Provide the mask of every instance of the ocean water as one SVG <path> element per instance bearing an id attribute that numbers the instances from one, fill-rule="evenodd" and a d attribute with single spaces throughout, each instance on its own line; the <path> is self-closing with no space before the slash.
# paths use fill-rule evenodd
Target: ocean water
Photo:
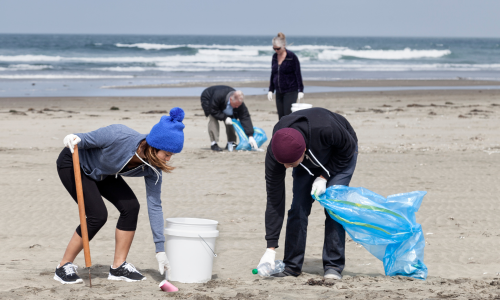
<path id="1" fill-rule="evenodd" d="M 52 83 L 46 94 L 52 90 L 59 91 L 70 86 L 78 86 L 77 90 L 108 85 L 128 85 L 168 83 L 261 80 L 269 80 L 272 53 L 271 37 L 200 36 L 95 35 L 23 35 L 5 34 L 0 36 L 0 97 L 14 93 L 36 95 L 38 90 L 32 83 L 43 81 L 45 85 Z M 288 37 L 288 48 L 298 54 L 304 79 L 317 80 L 361 79 L 451 79 L 462 78 L 500 80 L 500 39 L 414 38 L 308 37 Z"/>

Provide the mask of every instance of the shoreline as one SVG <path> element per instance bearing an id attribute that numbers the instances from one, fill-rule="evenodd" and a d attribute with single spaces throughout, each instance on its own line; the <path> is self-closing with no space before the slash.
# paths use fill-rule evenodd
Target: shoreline
<path id="1" fill-rule="evenodd" d="M 317 94 L 330 95 L 349 93 L 353 95 L 360 93 L 422 92 L 457 91 L 488 91 L 500 89 L 500 81 L 458 80 L 351 80 L 347 81 L 305 81 L 305 98 L 312 97 Z M 44 83 L 40 82 L 30 93 L 16 93 L 8 92 L 4 94 L 0 93 L 0 99 L 45 98 L 58 98 L 62 99 L 75 98 L 152 98 L 175 99 L 180 98 L 199 97 L 205 88 L 213 85 L 206 82 L 202 83 L 190 83 L 174 85 L 169 84 L 161 85 L 140 85 L 108 87 L 100 85 L 94 86 L 79 86 L 73 90 L 59 89 L 50 82 Z M 267 82 L 259 81 L 251 82 L 221 82 L 212 84 L 230 85 L 243 91 L 247 97 L 266 97 L 268 89 L 266 86 Z"/>
<path id="2" fill-rule="evenodd" d="M 400 90 L 378 91 L 337 91 L 333 92 L 329 91 L 325 92 L 308 93 L 302 102 L 307 103 L 307 99 L 326 98 L 330 98 L 334 99 L 341 98 L 366 98 L 375 97 L 378 95 L 385 95 L 395 97 L 417 96 L 426 97 L 430 95 L 440 96 L 463 96 L 467 95 L 474 96 L 478 93 L 491 96 L 500 96 L 500 89 L 493 89 L 485 90 L 478 88 L 479 89 L 456 90 L 457 89 L 429 90 Z M 67 96 L 41 96 L 39 97 L 0 97 L 0 109 L 9 107 L 16 108 L 16 104 L 32 102 L 34 104 L 45 101 L 51 102 L 74 101 L 83 101 L 105 100 L 110 102 L 117 101 L 116 104 L 123 100 L 129 101 L 134 100 L 146 101 L 150 100 L 163 101 L 200 101 L 200 96 Z M 267 99 L 267 95 L 246 95 L 245 99 L 252 100 L 250 101 Z M 425 99 L 417 99 L 414 101 L 425 101 Z"/>
<path id="3" fill-rule="evenodd" d="M 395 87 L 440 86 L 495 86 L 500 85 L 500 81 L 486 80 L 475 80 L 463 79 L 445 80 L 439 79 L 431 80 L 427 79 L 417 80 L 396 80 L 390 79 L 384 80 L 378 79 L 370 80 L 362 79 L 356 80 L 334 80 L 330 81 L 324 80 L 304 80 L 304 85 L 309 86 L 346 87 Z M 228 85 L 242 87 L 269 88 L 269 81 L 245 81 L 223 82 L 201 82 L 193 82 L 173 84 L 136 85 L 118 86 L 105 86 L 101 88 L 118 89 L 156 88 L 196 87 L 207 87 L 215 85 Z"/>

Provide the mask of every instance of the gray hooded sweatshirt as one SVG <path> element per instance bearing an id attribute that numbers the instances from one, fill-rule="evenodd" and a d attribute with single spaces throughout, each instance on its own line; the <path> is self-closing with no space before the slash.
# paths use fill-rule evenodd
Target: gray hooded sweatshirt
<path id="1" fill-rule="evenodd" d="M 144 177 L 146 187 L 147 203 L 149 218 L 156 250 L 156 252 L 164 252 L 163 215 L 161 203 L 161 187 L 162 181 L 161 170 L 146 163 L 124 173 L 119 173 L 135 154 L 140 142 L 146 138 L 147 134 L 141 134 L 124 125 L 119 124 L 115 124 L 86 133 L 75 133 L 82 141 L 78 144 L 80 163 L 82 168 L 86 175 L 97 181 L 101 181 L 107 176 L 117 176 L 119 175 L 129 177 Z"/>

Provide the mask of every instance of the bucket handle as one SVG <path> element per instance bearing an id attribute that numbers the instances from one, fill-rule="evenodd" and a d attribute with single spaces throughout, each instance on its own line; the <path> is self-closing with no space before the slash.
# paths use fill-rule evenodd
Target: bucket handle
<path id="1" fill-rule="evenodd" d="M 213 250 L 208 244 L 201 236 L 201 235 L 198 234 L 198 235 L 209 248 L 212 252 L 214 257 L 217 257 L 217 255 Z"/>

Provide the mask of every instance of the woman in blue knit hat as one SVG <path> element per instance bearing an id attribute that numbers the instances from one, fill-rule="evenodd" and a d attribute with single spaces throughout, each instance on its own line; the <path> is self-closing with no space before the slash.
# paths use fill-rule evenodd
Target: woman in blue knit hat
<path id="1" fill-rule="evenodd" d="M 184 141 L 183 125 L 184 111 L 180 108 L 173 108 L 170 112 L 170 116 L 162 116 L 160 122 L 153 126 L 149 134 L 141 134 L 124 125 L 116 124 L 101 128 L 91 132 L 71 134 L 65 137 L 63 142 L 66 147 L 61 153 L 57 161 L 57 170 L 63 184 L 75 201 L 77 201 L 72 156 L 74 146 L 78 145 L 82 177 L 82 182 L 89 239 L 93 238 L 107 220 L 107 210 L 102 197 L 104 197 L 116 207 L 120 213 L 115 232 L 115 251 L 113 263 L 110 267 L 108 280 L 138 281 L 146 279 L 134 266 L 126 261 L 135 233 L 140 205 L 134 193 L 121 176 L 145 178 L 148 212 L 160 273 L 170 269 L 169 263 L 164 250 L 163 217 L 161 198 L 162 171 L 169 174 L 174 168 L 168 164 L 173 154 L 181 152 Z M 78 226 L 69 243 L 62 259 L 55 272 L 54 279 L 64 284 L 80 283 L 84 281 L 76 274 L 77 266 L 72 263 L 83 247 L 80 226 Z"/>

